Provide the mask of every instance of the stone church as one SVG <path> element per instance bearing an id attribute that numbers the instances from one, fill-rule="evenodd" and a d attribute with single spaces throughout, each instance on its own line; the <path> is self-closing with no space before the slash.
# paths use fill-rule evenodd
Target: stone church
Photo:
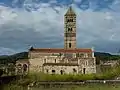
<path id="1" fill-rule="evenodd" d="M 93 48 L 77 48 L 76 45 L 76 15 L 74 11 L 71 6 L 70 6 L 67 11 L 65 15 L 64 16 L 64 48 L 36 48 L 32 47 L 29 49 L 28 56 L 29 58 L 26 64 L 26 67 L 28 67 L 27 71 L 32 72 L 43 72 L 49 74 L 85 74 L 96 73 L 96 60 L 94 56 L 94 52 Z M 20 64 L 20 62 L 15 64 Z"/>

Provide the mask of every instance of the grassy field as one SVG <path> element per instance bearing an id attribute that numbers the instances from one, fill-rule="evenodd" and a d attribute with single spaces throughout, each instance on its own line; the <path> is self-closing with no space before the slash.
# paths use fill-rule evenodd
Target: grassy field
<path id="1" fill-rule="evenodd" d="M 79 81 L 84 80 L 82 81 L 87 80 L 96 80 L 94 79 L 98 80 L 107 79 L 105 80 L 109 79 L 108 80 L 116 76 L 120 75 L 120 66 L 118 66 L 113 68 L 109 71 L 104 72 L 106 73 L 96 74 L 87 74 L 83 75 L 85 74 L 73 75 L 72 74 L 66 75 L 68 74 L 60 75 L 52 75 L 41 73 L 42 72 L 38 73 L 32 72 L 27 75 L 28 76 L 20 77 L 22 78 L 11 82 L 7 85 L 2 87 L 0 87 L 0 90 L 28 90 L 27 87 L 27 85 L 33 82 L 46 81 L 54 81 L 59 82 L 66 81 L 70 82 L 68 81 Z M 118 84 L 106 84 L 108 83 L 104 84 L 103 83 L 101 84 L 95 84 L 91 83 L 93 84 L 86 84 L 77 86 L 73 85 L 75 86 L 68 85 L 70 86 L 59 86 L 56 87 L 54 86 L 44 88 L 46 87 L 36 87 L 36 86 L 31 88 L 30 90 L 120 90 L 120 83 Z"/>
<path id="2" fill-rule="evenodd" d="M 70 86 L 58 87 L 44 88 L 34 88 L 31 90 L 41 90 L 39 89 L 44 90 L 120 90 L 120 84 L 118 85 L 112 85 L 104 84 L 106 85 L 102 84 L 91 84 L 91 85 L 77 86 Z"/>
<path id="3" fill-rule="evenodd" d="M 75 86 L 68 85 L 70 86 L 58 86 L 44 87 L 34 87 L 30 89 L 29 90 L 120 90 L 120 84 L 88 84 L 90 85 L 85 85 L 77 86 L 73 85 Z M 14 86 L 9 85 L 11 86 L 4 86 L 2 90 L 28 90 L 27 88 L 28 87 L 24 87 L 13 85 Z"/>

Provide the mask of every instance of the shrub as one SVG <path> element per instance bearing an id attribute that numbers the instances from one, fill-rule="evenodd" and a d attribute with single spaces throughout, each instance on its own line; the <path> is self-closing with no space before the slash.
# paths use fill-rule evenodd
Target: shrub
<path id="1" fill-rule="evenodd" d="M 33 82 L 29 79 L 22 79 L 18 80 L 17 84 L 19 85 L 26 86 L 30 83 Z"/>

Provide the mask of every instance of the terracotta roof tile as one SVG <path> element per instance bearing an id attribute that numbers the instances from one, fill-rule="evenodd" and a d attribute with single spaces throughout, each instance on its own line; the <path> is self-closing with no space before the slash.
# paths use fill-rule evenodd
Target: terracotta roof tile
<path id="1" fill-rule="evenodd" d="M 44 53 L 42 52 L 49 53 L 71 53 L 84 52 L 89 52 L 87 53 L 92 52 L 93 52 L 92 49 L 88 48 L 84 48 L 74 49 L 64 49 L 56 48 L 58 49 L 53 48 L 55 49 L 51 48 L 32 48 L 34 49 L 30 49 L 30 51 L 35 52 L 39 52 Z"/>

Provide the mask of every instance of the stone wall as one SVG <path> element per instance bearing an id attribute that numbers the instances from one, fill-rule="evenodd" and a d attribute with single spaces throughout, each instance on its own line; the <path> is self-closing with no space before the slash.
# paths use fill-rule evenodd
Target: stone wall
<path id="1" fill-rule="evenodd" d="M 44 58 L 35 58 L 33 59 L 29 59 L 30 64 L 29 69 L 29 71 L 33 71 L 38 72 L 42 71 L 42 67 L 44 62 Z"/>
<path id="2" fill-rule="evenodd" d="M 78 72 L 78 66 L 71 66 L 73 65 L 69 66 L 64 66 L 66 65 L 62 66 L 54 65 L 55 66 L 50 65 L 46 65 L 45 67 L 44 65 L 44 73 L 53 74 L 77 74 Z M 54 71 L 55 71 L 55 72 L 54 73 Z"/>
<path id="3" fill-rule="evenodd" d="M 29 64 L 30 62 L 29 71 L 41 72 L 39 71 L 41 71 L 46 73 L 47 69 L 49 71 L 50 69 L 50 71 L 54 68 L 57 74 L 60 74 L 60 70 L 63 70 L 60 68 L 67 68 L 65 69 L 64 69 L 66 73 L 73 73 L 73 69 L 74 67 L 77 71 L 77 73 L 82 73 L 86 74 L 91 73 L 96 73 L 96 64 L 95 57 L 92 56 L 92 53 L 79 53 L 77 54 L 73 53 L 73 56 L 75 57 L 66 57 L 68 56 L 64 57 L 64 55 L 63 57 L 64 53 L 61 53 L 61 55 L 58 53 L 45 53 L 33 52 L 29 52 Z M 61 65 L 62 66 L 58 65 L 58 63 L 68 64 L 67 66 Z M 42 65 L 46 63 L 51 63 L 51 65 L 50 64 L 46 66 Z M 75 65 L 73 66 L 70 65 L 72 64 L 76 64 L 76 67 Z M 57 65 L 52 65 L 53 64 L 54 64 L 57 63 Z"/>
<path id="4" fill-rule="evenodd" d="M 78 61 L 78 65 L 81 66 L 82 72 L 83 73 L 87 74 L 92 73 L 96 73 L 96 65 L 95 58 L 79 58 Z"/>
<path id="5" fill-rule="evenodd" d="M 25 59 L 17 61 L 16 62 L 16 66 L 15 64 L 16 68 L 16 74 L 27 74 L 29 71 L 29 60 L 27 59 L 23 60 Z"/>

